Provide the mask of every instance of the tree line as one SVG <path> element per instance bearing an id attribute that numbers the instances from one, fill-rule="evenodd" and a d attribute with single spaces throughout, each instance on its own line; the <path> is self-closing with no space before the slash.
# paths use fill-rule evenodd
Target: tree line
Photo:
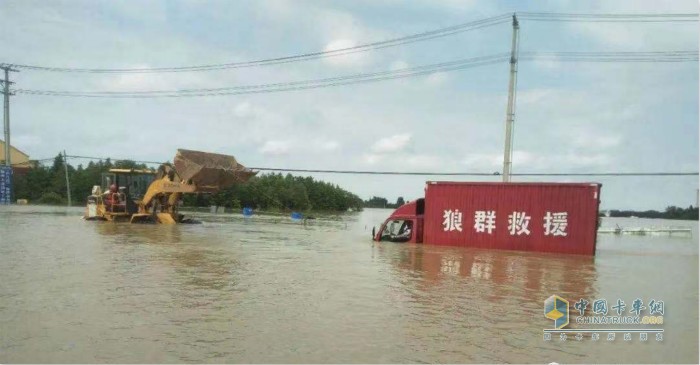
<path id="1" fill-rule="evenodd" d="M 394 209 L 400 207 L 406 203 L 403 197 L 399 197 L 395 203 L 390 203 L 386 198 L 373 196 L 373 197 L 363 202 L 363 206 L 367 208 L 389 208 Z"/>
<path id="2" fill-rule="evenodd" d="M 184 206 L 208 206 L 212 205 L 223 206 L 236 209 L 244 207 L 266 210 L 325 211 L 345 211 L 349 209 L 362 210 L 362 199 L 356 195 L 341 188 L 337 185 L 307 177 L 294 176 L 290 174 L 270 173 L 252 177 L 247 183 L 234 185 L 215 194 L 191 194 L 184 197 Z"/>
<path id="3" fill-rule="evenodd" d="M 76 168 L 70 164 L 65 165 L 63 157 L 59 154 L 54 160 L 50 167 L 37 164 L 24 174 L 16 174 L 13 179 L 14 195 L 15 199 L 26 199 L 32 203 L 60 205 L 67 203 L 67 194 L 65 172 L 66 166 L 70 183 L 71 200 L 73 204 L 85 204 L 91 192 L 94 185 L 101 185 L 101 176 L 111 168 L 138 169 L 147 169 L 146 165 L 140 164 L 127 160 L 122 160 L 113 162 L 109 159 L 96 162 L 90 161 L 85 167 L 81 164 Z"/>
<path id="4" fill-rule="evenodd" d="M 699 211 L 698 207 L 689 206 L 688 208 L 684 208 L 673 206 L 669 206 L 663 212 L 654 210 L 641 211 L 621 210 L 609 210 L 610 217 L 627 217 L 654 218 L 665 219 L 688 220 L 699 220 Z"/>
<path id="5" fill-rule="evenodd" d="M 183 201 L 184 206 L 204 206 L 215 205 L 236 208 L 248 207 L 265 210 L 334 211 L 361 210 L 363 205 L 362 199 L 334 184 L 316 180 L 311 177 L 303 177 L 271 173 L 252 177 L 247 183 L 238 184 L 214 194 L 184 194 Z M 72 204 L 84 205 L 94 185 L 101 185 L 102 175 L 112 168 L 135 169 L 148 169 L 146 165 L 127 160 L 112 161 L 108 159 L 95 162 L 91 161 L 86 165 L 80 164 L 76 168 L 70 164 L 65 165 L 62 156 L 58 155 L 51 166 L 36 165 L 25 173 L 14 176 L 14 198 L 25 199 L 32 203 L 47 204 L 67 204 L 65 167 L 68 171 Z"/>

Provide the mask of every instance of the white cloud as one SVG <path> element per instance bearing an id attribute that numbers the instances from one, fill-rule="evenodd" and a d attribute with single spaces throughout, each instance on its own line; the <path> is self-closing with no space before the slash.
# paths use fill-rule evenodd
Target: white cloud
<path id="1" fill-rule="evenodd" d="M 36 147 L 41 146 L 43 141 L 41 137 L 37 135 L 23 134 L 19 135 L 15 135 L 11 137 L 11 144 L 14 148 L 16 146 L 21 146 L 21 150 L 26 153 Z M 1 137 L 4 138 L 4 135 Z"/>
<path id="2" fill-rule="evenodd" d="M 562 63 L 558 56 L 548 56 L 545 58 L 536 58 L 531 62 L 537 67 L 549 71 L 556 71 L 562 67 Z"/>
<path id="3" fill-rule="evenodd" d="M 323 141 L 317 144 L 320 149 L 324 151 L 337 151 L 340 147 L 340 143 L 337 141 L 333 140 L 329 140 L 327 141 Z"/>
<path id="4" fill-rule="evenodd" d="M 431 74 L 426 78 L 426 83 L 431 86 L 440 86 L 447 82 L 449 78 L 446 72 L 436 72 Z"/>
<path id="5" fill-rule="evenodd" d="M 263 14 L 274 19 L 286 19 L 294 16 L 297 14 L 298 8 L 294 1 L 284 0 L 276 0 L 274 1 L 264 1 L 256 2 L 256 4 L 262 8 Z M 202 3 L 199 1 L 194 1 L 193 3 L 199 6 Z"/>
<path id="6" fill-rule="evenodd" d="M 208 80 L 202 73 L 178 73 L 174 74 L 144 73 L 127 73 L 123 74 L 108 75 L 101 81 L 97 83 L 98 91 L 103 90 L 126 92 L 133 91 L 139 91 L 166 90 L 166 91 L 190 88 L 200 88 L 207 84 Z M 151 68 L 146 64 L 137 64 L 132 66 L 128 65 L 122 68 L 132 68 L 136 69 L 145 68 Z"/>
<path id="7" fill-rule="evenodd" d="M 237 117 L 242 118 L 246 118 L 251 116 L 252 114 L 252 107 L 250 103 L 246 101 L 244 102 L 238 103 L 234 108 L 234 115 Z"/>
<path id="8" fill-rule="evenodd" d="M 563 160 L 564 164 L 575 167 L 602 167 L 610 165 L 613 161 L 612 157 L 608 154 L 604 153 L 587 154 L 571 154 L 564 156 Z"/>
<path id="9" fill-rule="evenodd" d="M 407 68 L 409 67 L 409 65 L 406 61 L 402 60 L 396 60 L 390 64 L 389 68 L 391 71 L 395 71 Z"/>
<path id="10" fill-rule="evenodd" d="M 614 135 L 594 135 L 590 133 L 585 132 L 577 134 L 573 139 L 572 142 L 574 146 L 585 148 L 598 150 L 607 149 L 615 147 L 619 145 L 622 139 L 620 136 Z"/>
<path id="11" fill-rule="evenodd" d="M 383 138 L 374 143 L 371 149 L 374 153 L 393 153 L 401 151 L 405 149 L 410 143 L 412 138 L 411 134 L 399 134 L 388 137 Z"/>
<path id="12" fill-rule="evenodd" d="M 255 3 L 255 7 L 260 7 L 260 14 L 268 20 L 270 31 L 286 31 L 294 34 L 294 39 L 312 40 L 318 44 L 313 49 L 323 48 L 324 52 L 351 47 L 363 43 L 383 40 L 397 36 L 387 29 L 370 27 L 365 23 L 361 14 L 332 6 L 332 3 L 325 2 L 300 4 L 296 2 L 282 1 L 283 2 L 264 1 Z M 342 67 L 364 65 L 373 59 L 372 52 L 358 52 L 324 58 L 323 62 L 333 66 Z"/>
<path id="13" fill-rule="evenodd" d="M 363 162 L 367 164 L 373 165 L 378 163 L 382 161 L 383 157 L 382 155 L 374 154 L 366 154 L 362 156 L 362 158 Z"/>
<path id="14" fill-rule="evenodd" d="M 336 56 L 327 57 L 323 59 L 326 63 L 336 66 L 348 66 L 362 64 L 366 63 L 369 54 L 365 52 L 358 52 L 345 54 L 341 52 Z M 342 49 L 351 48 L 357 45 L 356 41 L 349 39 L 335 39 L 326 44 L 324 48 L 325 52 Z"/>
<path id="15" fill-rule="evenodd" d="M 286 155 L 290 153 L 291 148 L 291 144 L 289 141 L 271 140 L 264 143 L 262 147 L 259 150 L 259 152 L 265 155 L 277 156 L 282 155 Z"/>
<path id="16" fill-rule="evenodd" d="M 431 0 L 427 1 L 423 0 L 422 2 L 426 3 L 428 5 L 439 5 L 448 8 L 450 11 L 465 12 L 473 10 L 478 1 L 476 0 L 445 0 L 437 1 Z"/>
<path id="17" fill-rule="evenodd" d="M 551 95 L 556 93 L 556 91 L 549 89 L 531 89 L 527 90 L 517 91 L 517 104 L 520 106 L 525 106 L 531 104 L 537 104 L 543 102 L 547 98 L 551 97 Z"/>
<path id="18" fill-rule="evenodd" d="M 564 154 L 559 154 L 555 153 L 549 154 L 517 150 L 513 152 L 512 162 L 514 171 L 527 172 L 536 171 L 559 172 L 564 172 L 571 171 L 578 168 L 585 168 L 593 167 L 602 168 L 609 167 L 614 161 L 611 155 L 602 152 L 584 153 L 580 153 L 568 152 Z M 501 172 L 503 165 L 503 154 L 494 153 L 492 154 L 473 154 L 467 155 L 463 162 L 467 166 L 473 171 L 478 172 L 489 172 L 496 171 Z"/>
<path id="19" fill-rule="evenodd" d="M 69 153 L 153 160 L 169 160 L 176 148 L 191 148 L 232 154 L 250 166 L 298 166 L 317 168 L 424 171 L 476 171 L 489 173 L 502 170 L 503 124 L 507 75 L 500 66 L 377 83 L 283 93 L 193 98 L 153 99 L 107 99 L 55 98 L 24 95 L 13 100 L 13 143 L 36 158 L 50 157 L 67 147 Z M 134 6 L 135 15 L 98 2 L 57 4 L 16 2 L 4 7 L 7 23 L 0 39 L 6 46 L 8 62 L 75 67 L 158 67 L 233 62 L 344 47 L 414 33 L 509 11 L 502 5 L 434 2 L 388 5 L 383 2 L 354 3 L 269 1 L 246 3 L 212 2 L 204 6 L 194 0 L 190 9 L 178 2 L 168 6 L 168 11 Z M 538 61 L 521 63 L 515 136 L 514 172 L 608 171 L 672 169 L 683 170 L 697 160 L 697 64 L 602 64 Z M 138 75 L 45 73 L 28 71 L 16 75 L 18 88 L 64 90 L 128 90 L 201 88 L 284 82 L 395 69 L 499 52 L 503 39 L 509 40 L 509 25 L 500 26 L 402 47 L 387 48 L 363 54 L 357 63 L 342 59 L 355 55 L 266 67 L 206 72 Z M 628 30 L 597 24 L 601 30 L 571 28 L 581 23 L 529 23 L 527 33 L 545 36 L 524 39 L 523 50 L 602 51 L 694 49 L 697 45 L 697 24 L 628 24 Z M 681 189 L 663 188 L 668 181 L 682 181 L 681 185 L 697 185 L 697 179 L 675 180 L 657 178 L 650 184 L 638 183 L 633 190 L 626 179 L 606 180 L 606 203 L 618 209 L 629 201 L 645 205 L 674 203 L 684 197 Z M 321 175 L 322 180 L 331 181 L 360 194 L 421 196 L 424 177 Z M 697 2 L 692 9 L 670 9 L 680 2 L 646 1 L 643 10 L 636 3 L 606 2 L 571 2 L 551 11 L 574 12 L 697 12 Z M 144 148 L 124 150 L 124 143 L 104 141 L 101 128 L 85 128 L 97 115 L 117 142 L 130 139 Z M 609 43 L 606 38 L 612 30 L 626 32 Z M 156 145 L 145 143 L 154 134 L 164 142 Z M 637 31 L 639 40 L 622 45 Z M 390 12 L 392 17 L 377 22 L 377 17 Z M 327 67 L 326 60 L 348 69 Z M 475 49 L 464 49 L 460 44 L 477 44 Z M 173 20 L 188 27 L 171 27 Z M 469 10 L 459 14 L 452 5 Z"/>
<path id="20" fill-rule="evenodd" d="M 414 168 L 436 171 L 443 165 L 443 161 L 440 157 L 436 156 L 421 154 L 411 155 L 404 158 L 407 166 Z"/>
<path id="21" fill-rule="evenodd" d="M 537 170 L 564 172 L 579 168 L 601 168 L 606 167 L 612 163 L 612 159 L 610 155 L 602 152 L 584 153 L 578 153 L 570 152 L 563 154 L 555 154 L 531 153 L 523 151 L 514 151 L 513 161 L 513 165 L 517 166 L 520 171 L 524 171 L 532 169 Z"/>
<path id="22" fill-rule="evenodd" d="M 503 156 L 496 154 L 487 154 L 478 153 L 474 154 L 470 154 L 466 156 L 463 162 L 467 167 L 475 171 L 481 169 L 491 169 L 498 168 L 502 166 L 503 160 Z"/>
<path id="23" fill-rule="evenodd" d="M 457 167 L 451 164 L 451 159 L 436 155 L 428 154 L 418 154 L 404 153 L 389 154 L 381 153 L 367 153 L 361 156 L 361 160 L 364 164 L 371 165 L 376 169 L 395 171 L 445 171 L 443 170 Z"/>
<path id="24" fill-rule="evenodd" d="M 628 24 L 601 24 L 581 22 L 569 25 L 574 33 L 587 35 L 603 45 L 622 51 L 645 51 L 668 50 L 689 50 L 697 47 L 697 34 L 693 34 L 687 31 L 698 28 L 696 23 L 650 23 L 646 27 L 632 26 Z"/>

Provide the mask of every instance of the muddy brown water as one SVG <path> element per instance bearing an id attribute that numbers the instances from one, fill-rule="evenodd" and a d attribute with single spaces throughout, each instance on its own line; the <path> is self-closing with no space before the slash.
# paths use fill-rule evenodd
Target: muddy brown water
<path id="1" fill-rule="evenodd" d="M 370 242 L 370 233 L 391 211 L 370 209 L 357 213 L 321 217 L 304 225 L 282 217 L 194 213 L 203 225 L 131 225 L 81 221 L 82 210 L 31 206 L 0 206 L 0 363 L 25 362 L 118 362 L 122 363 L 197 362 L 356 362 L 369 363 L 572 362 L 693 363 L 698 361 L 698 222 L 633 219 L 605 219 L 603 226 L 690 226 L 692 237 L 599 235 L 596 258 L 558 255 Z M 665 310 L 663 341 L 634 339 L 626 342 L 620 334 L 615 341 L 582 339 L 543 341 L 543 331 L 554 323 L 543 316 L 543 301 L 554 293 L 568 299 L 621 298 L 630 306 L 635 298 L 664 300 Z"/>

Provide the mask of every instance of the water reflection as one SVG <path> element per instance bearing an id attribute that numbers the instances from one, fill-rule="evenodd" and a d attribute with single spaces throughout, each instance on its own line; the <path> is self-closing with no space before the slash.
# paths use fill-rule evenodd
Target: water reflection
<path id="1" fill-rule="evenodd" d="M 370 243 L 371 222 L 385 212 L 319 219 L 306 226 L 263 216 L 250 219 L 228 215 L 203 216 L 201 225 L 161 226 L 82 222 L 79 208 L 72 217 L 52 214 L 16 214 L 0 209 L 0 267 L 0 322 L 5 330 L 0 337 L 0 362 L 236 363 L 330 363 L 392 363 L 671 362 L 689 362 L 697 360 L 697 243 L 659 238 L 601 237 L 597 258 L 417 245 Z M 554 293 L 569 299 L 653 297 L 665 299 L 669 310 L 665 343 L 544 343 L 541 331 L 553 325 L 543 315 L 542 301 Z"/>
<path id="2" fill-rule="evenodd" d="M 482 282 L 489 283 L 489 292 L 487 298 L 494 300 L 515 296 L 530 300 L 544 299 L 552 294 L 572 297 L 591 297 L 596 295 L 597 272 L 594 257 L 567 255 L 559 255 L 497 250 L 488 250 L 417 245 L 404 245 L 377 243 L 374 247 L 381 257 L 389 261 L 398 269 L 396 274 L 400 276 L 411 275 L 420 277 L 419 286 L 427 290 L 438 288 L 441 282 L 455 279 L 465 282 Z"/>
<path id="3" fill-rule="evenodd" d="M 164 277 L 164 281 L 176 282 L 182 290 L 204 289 L 219 290 L 234 287 L 237 281 L 235 273 L 239 268 L 239 261 L 229 252 L 221 252 L 211 248 L 203 248 L 200 243 L 213 240 L 211 236 L 205 236 L 206 232 L 190 229 L 197 226 L 171 225 L 148 225 L 105 222 L 91 222 L 96 224 L 95 229 L 100 235 L 109 236 L 109 243 L 130 245 L 134 248 L 144 244 L 157 246 L 143 252 L 138 261 L 142 268 L 148 268 L 151 273 Z M 115 261 L 123 260 L 126 262 L 134 260 L 134 250 L 124 250 L 121 257 L 112 255 Z M 166 275 L 173 275 L 173 278 L 165 278 Z"/>
<path id="4" fill-rule="evenodd" d="M 86 222 L 87 225 L 94 225 L 97 232 L 102 235 L 111 237 L 110 241 L 116 243 L 133 243 L 156 244 L 172 244 L 181 242 L 181 227 L 174 225 L 146 224 L 133 224 L 109 222 Z"/>
<path id="5" fill-rule="evenodd" d="M 392 278 L 388 281 L 402 283 L 393 286 L 392 299 L 396 307 L 402 309 L 411 320 L 403 324 L 404 331 L 410 334 L 406 349 L 425 347 L 424 342 L 439 344 L 446 352 L 425 349 L 438 354 L 438 362 L 483 362 L 494 363 L 539 361 L 538 352 L 542 345 L 542 330 L 552 325 L 543 315 L 543 301 L 554 293 L 573 300 L 598 296 L 598 276 L 595 260 L 590 257 L 448 247 L 378 243 L 372 246 L 379 260 L 387 262 Z M 578 348 L 567 348 L 563 350 L 567 359 L 585 360 L 585 352 Z M 405 360 L 411 363 L 429 360 L 418 356 Z M 423 343 L 415 342 L 421 338 Z"/>

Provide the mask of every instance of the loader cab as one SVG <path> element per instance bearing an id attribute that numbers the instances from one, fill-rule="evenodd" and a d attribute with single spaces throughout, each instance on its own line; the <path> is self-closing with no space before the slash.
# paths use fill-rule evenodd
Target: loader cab
<path id="1" fill-rule="evenodd" d="M 88 199 L 88 212 L 87 216 L 90 216 L 91 198 L 97 202 L 103 202 L 105 211 L 115 215 L 119 215 L 130 216 L 138 211 L 138 202 L 142 199 L 151 183 L 155 177 L 155 172 L 150 170 L 132 169 L 111 169 L 106 173 L 102 173 L 101 178 L 101 192 L 98 186 L 94 187 L 92 195 Z M 110 192 L 110 187 L 114 185 L 117 189 L 116 192 Z"/>
<path id="2" fill-rule="evenodd" d="M 102 173 L 101 180 L 101 186 L 103 192 L 109 191 L 109 187 L 113 184 L 117 186 L 119 191 L 125 195 L 125 197 L 132 201 L 141 199 L 145 194 L 149 186 L 155 178 L 155 172 L 147 169 L 111 169 L 106 173 Z"/>
<path id="3" fill-rule="evenodd" d="M 409 202 L 396 209 L 385 222 L 381 225 L 379 230 L 373 239 L 376 241 L 399 242 L 416 243 L 422 243 L 424 208 L 424 199 L 421 198 L 414 201 Z"/>

